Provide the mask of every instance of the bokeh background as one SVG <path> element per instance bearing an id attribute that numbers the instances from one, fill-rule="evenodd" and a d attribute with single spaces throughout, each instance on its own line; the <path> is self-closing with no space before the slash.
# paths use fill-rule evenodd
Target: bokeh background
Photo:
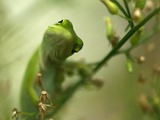
<path id="1" fill-rule="evenodd" d="M 11 112 L 14 107 L 19 107 L 19 99 L 20 87 L 27 62 L 35 49 L 41 42 L 44 32 L 48 26 L 62 19 L 66 18 L 72 21 L 75 30 L 78 35 L 84 42 L 84 48 L 80 53 L 76 54 L 70 58 L 75 60 L 84 59 L 88 62 L 95 62 L 101 59 L 110 51 L 111 47 L 105 36 L 106 29 L 105 28 L 104 17 L 110 16 L 103 4 L 98 0 L 86 1 L 88 0 L 29 0 L 25 1 L 21 0 L 0 0 L 0 86 L 1 90 L 0 95 L 0 120 L 7 120 L 11 119 Z M 152 64 L 152 59 L 144 65 L 138 66 L 134 66 L 135 69 L 132 75 L 128 73 L 125 64 L 125 57 L 123 56 L 118 56 L 110 60 L 95 76 L 104 80 L 104 86 L 98 90 L 87 90 L 83 88 L 79 89 L 68 103 L 64 110 L 60 112 L 60 120 L 136 120 L 134 119 L 140 120 L 144 118 L 144 113 L 143 115 L 138 104 L 139 95 L 142 89 L 137 81 L 137 77 L 142 69 L 150 69 Z M 112 20 L 116 29 L 116 30 L 120 37 L 124 35 L 124 29 L 127 23 L 123 19 L 116 16 L 112 16 Z M 147 47 L 145 45 L 143 48 L 139 48 L 135 51 L 135 55 L 139 55 L 143 54 L 147 55 L 151 58 L 156 57 L 157 59 L 158 49 L 156 49 L 151 53 L 146 52 Z"/>

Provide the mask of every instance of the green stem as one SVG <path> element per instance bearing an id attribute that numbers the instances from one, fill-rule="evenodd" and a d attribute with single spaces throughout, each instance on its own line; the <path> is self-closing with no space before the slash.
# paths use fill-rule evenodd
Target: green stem
<path id="1" fill-rule="evenodd" d="M 124 50 L 118 51 L 117 54 L 122 54 L 131 52 L 132 50 L 141 45 L 145 43 L 156 34 L 160 31 L 160 26 L 156 25 L 154 29 L 153 27 L 153 30 L 148 33 L 144 38 L 143 37 L 141 41 L 140 39 L 140 42 L 136 45 L 130 47 Z"/>
<path id="2" fill-rule="evenodd" d="M 128 17 L 130 21 L 128 21 L 131 28 L 135 27 L 134 26 L 134 25 L 131 15 L 130 10 L 128 4 L 126 0 L 123 0 L 126 10 L 128 14 Z"/>
<path id="3" fill-rule="evenodd" d="M 154 10 L 146 17 L 138 24 L 129 31 L 121 40 L 108 54 L 98 65 L 94 68 L 93 73 L 95 73 L 109 60 L 114 56 L 117 52 L 129 39 L 133 34 L 147 22 L 155 15 L 160 11 L 160 7 L 159 7 Z"/>
<path id="4" fill-rule="evenodd" d="M 119 4 L 120 3 L 115 0 L 110 0 L 113 2 L 117 5 L 120 10 L 125 16 L 129 24 L 127 28 L 126 29 L 130 26 L 131 28 L 135 26 L 134 25 L 132 21 L 132 20 L 129 9 L 128 5 L 126 1 L 126 0 L 124 1 L 126 2 L 125 6 L 127 10 L 127 11 L 126 13 L 125 9 Z M 127 12 L 128 12 L 128 13 L 127 14 Z"/>
<path id="5" fill-rule="evenodd" d="M 65 92 L 60 99 L 59 101 L 59 105 L 55 107 L 57 108 L 53 111 L 52 115 L 54 116 L 65 104 L 68 100 L 70 98 L 71 98 L 76 91 L 85 81 L 83 78 L 80 80 L 74 85 L 69 89 L 69 92 L 68 90 L 66 95 Z"/>
<path id="6" fill-rule="evenodd" d="M 117 14 L 118 16 L 128 21 L 129 22 L 133 21 L 131 20 L 133 19 L 130 19 L 120 14 Z"/>

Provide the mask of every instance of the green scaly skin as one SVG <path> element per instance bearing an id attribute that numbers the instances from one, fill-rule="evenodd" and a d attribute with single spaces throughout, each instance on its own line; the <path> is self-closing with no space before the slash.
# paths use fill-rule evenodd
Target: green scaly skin
<path id="1" fill-rule="evenodd" d="M 61 69 L 63 63 L 68 57 L 81 50 L 83 46 L 83 42 L 82 41 L 76 34 L 70 21 L 65 19 L 53 25 L 48 27 L 48 28 L 44 34 L 43 40 L 41 45 L 35 52 L 31 58 L 27 66 L 22 84 L 21 89 L 20 102 L 21 100 L 21 111 L 25 112 L 34 113 L 38 113 L 38 109 L 39 95 L 41 94 L 41 90 L 38 86 L 36 82 L 36 77 L 39 72 L 42 74 L 42 81 L 44 89 L 51 95 L 51 99 L 53 99 L 56 91 L 60 88 L 61 83 L 64 79 L 62 70 Z M 37 116 L 34 116 L 28 119 L 33 120 L 37 119 L 35 117 Z"/>

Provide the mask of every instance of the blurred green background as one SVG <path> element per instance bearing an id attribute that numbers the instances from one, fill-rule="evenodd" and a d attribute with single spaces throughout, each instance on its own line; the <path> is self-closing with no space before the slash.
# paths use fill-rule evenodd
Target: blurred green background
<path id="1" fill-rule="evenodd" d="M 20 86 L 23 76 L 25 68 L 29 59 L 33 52 L 40 43 L 44 32 L 48 26 L 62 19 L 66 18 L 72 21 L 75 30 L 84 42 L 84 49 L 79 53 L 68 59 L 78 60 L 84 58 L 88 62 L 94 62 L 100 60 L 108 53 L 111 48 L 105 36 L 105 24 L 103 20 L 105 16 L 110 16 L 103 4 L 98 0 L 88 1 L 90 0 L 29 0 L 25 1 L 21 0 L 0 0 L 0 80 L 1 84 L 0 111 L 0 120 L 7 120 L 11 118 L 11 110 L 15 107 L 19 108 L 19 100 Z M 141 120 L 143 116 L 137 102 L 138 100 L 140 88 L 137 82 L 137 78 L 138 68 L 131 76 L 127 71 L 125 65 L 125 60 L 124 56 L 117 56 L 104 66 L 95 76 L 104 80 L 104 86 L 99 90 L 87 90 L 83 88 L 79 89 L 73 97 L 68 103 L 64 110 L 60 111 L 61 120 L 136 120 Z M 124 36 L 123 30 L 126 25 L 125 21 L 119 17 L 113 16 L 112 19 L 117 32 L 120 36 Z"/>

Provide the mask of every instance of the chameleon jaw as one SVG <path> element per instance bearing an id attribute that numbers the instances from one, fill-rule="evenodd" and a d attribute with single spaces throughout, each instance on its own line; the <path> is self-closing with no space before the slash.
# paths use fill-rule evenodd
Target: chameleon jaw
<path id="1" fill-rule="evenodd" d="M 82 49 L 83 45 L 84 44 L 76 44 L 73 48 L 71 52 L 73 54 L 80 51 Z"/>

